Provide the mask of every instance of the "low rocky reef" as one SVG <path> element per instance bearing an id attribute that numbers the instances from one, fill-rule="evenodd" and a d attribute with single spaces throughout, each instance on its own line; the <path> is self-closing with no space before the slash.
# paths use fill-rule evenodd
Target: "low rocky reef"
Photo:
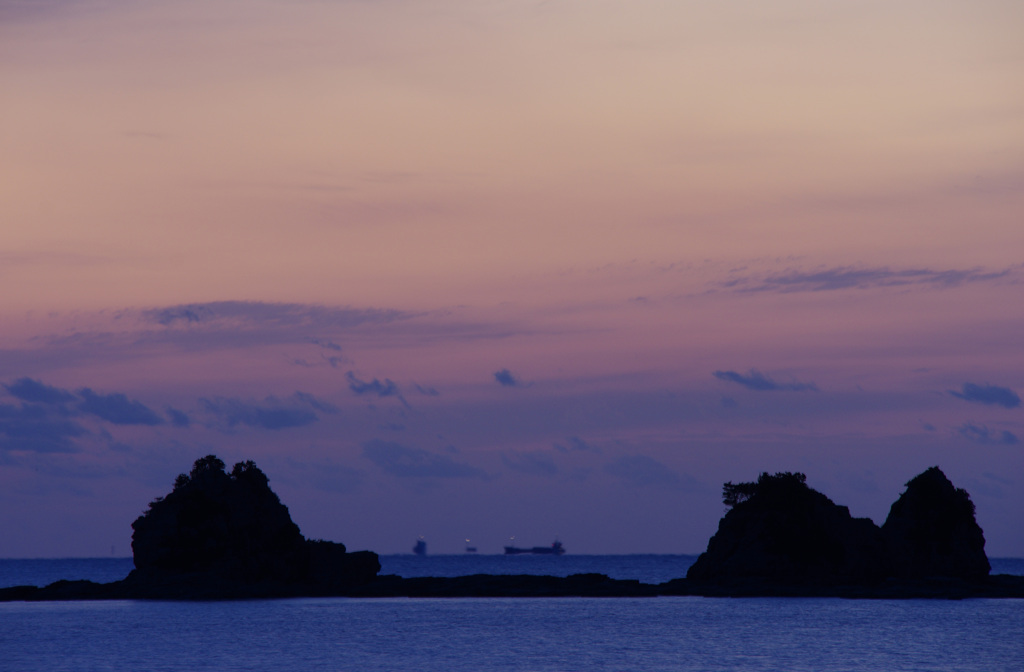
<path id="1" fill-rule="evenodd" d="M 0 589 L 0 601 L 135 599 L 200 600 L 330 596 L 361 597 L 650 597 L 662 595 L 725 596 L 830 596 L 854 598 L 927 598 L 1024 597 L 1024 576 L 991 575 L 981 531 L 968 492 L 955 488 L 936 466 L 911 479 L 881 528 L 868 519 L 851 517 L 849 511 L 806 485 L 803 473 L 762 474 L 756 482 L 724 485 L 723 498 L 729 508 L 707 548 L 684 577 L 656 585 L 610 578 L 602 574 L 578 574 L 565 577 L 526 575 L 476 575 L 450 578 L 381 576 L 378 556 L 371 551 L 348 552 L 342 543 L 305 539 L 261 471 L 250 461 L 236 464 L 228 474 L 222 461 L 211 455 L 197 461 L 189 474 L 180 474 L 168 496 L 154 500 L 132 526 L 135 569 L 123 581 L 101 584 L 88 581 L 59 581 L 46 587 L 22 586 Z"/>

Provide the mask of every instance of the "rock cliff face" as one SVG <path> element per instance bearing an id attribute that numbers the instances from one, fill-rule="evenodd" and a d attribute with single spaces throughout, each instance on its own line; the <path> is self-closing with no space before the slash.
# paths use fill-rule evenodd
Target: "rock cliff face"
<path id="1" fill-rule="evenodd" d="M 211 455 L 196 461 L 190 473 L 179 475 L 170 494 L 152 502 L 148 510 L 134 522 L 132 546 L 136 571 L 132 580 L 139 582 L 164 582 L 187 576 L 193 582 L 207 579 L 233 585 L 278 584 L 307 584 L 328 587 L 373 580 L 380 568 L 376 554 L 366 552 L 351 554 L 339 543 L 306 540 L 292 520 L 287 508 L 270 488 L 265 474 L 251 461 L 236 464 L 229 475 L 222 460 Z"/>
<path id="2" fill-rule="evenodd" d="M 967 492 L 954 486 L 938 467 L 931 467 L 907 483 L 906 490 L 893 505 L 881 530 L 887 546 L 893 574 L 902 578 L 920 578 L 937 576 L 976 579 L 988 576 L 991 567 L 984 551 L 985 538 L 975 519 L 975 508 Z"/>
<path id="3" fill-rule="evenodd" d="M 869 519 L 851 517 L 846 507 L 836 505 L 824 495 L 806 486 L 804 474 L 782 473 L 761 475 L 756 483 L 725 484 L 723 492 L 725 503 L 732 507 L 721 520 L 718 531 L 709 542 L 708 548 L 688 571 L 687 578 L 705 584 L 767 584 L 801 586 L 874 585 L 888 579 L 918 579 L 938 577 L 971 580 L 985 578 L 989 572 L 982 532 L 974 517 L 974 508 L 966 492 L 955 488 L 936 466 L 909 481 L 907 490 L 893 506 L 888 519 L 881 530 Z"/>

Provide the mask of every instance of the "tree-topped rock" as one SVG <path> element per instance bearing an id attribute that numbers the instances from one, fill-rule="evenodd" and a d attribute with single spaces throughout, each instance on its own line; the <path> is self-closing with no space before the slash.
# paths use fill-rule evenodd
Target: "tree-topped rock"
<path id="1" fill-rule="evenodd" d="M 878 528 L 868 519 L 851 517 L 847 507 L 837 505 L 824 495 L 807 486 L 805 474 L 785 472 L 773 474 L 762 473 L 756 482 L 726 483 L 723 488 L 723 500 L 730 509 L 723 518 L 707 549 L 690 568 L 687 578 L 704 582 L 724 582 L 740 580 L 770 581 L 789 585 L 812 584 L 862 583 L 881 580 L 887 571 L 882 561 L 884 545 Z"/>
<path id="2" fill-rule="evenodd" d="M 235 585 L 271 584 L 313 584 L 324 587 L 373 579 L 380 569 L 376 554 L 366 552 L 349 554 L 341 543 L 306 540 L 291 518 L 287 508 L 270 488 L 268 478 L 252 461 L 240 462 L 227 474 L 224 462 L 212 454 L 196 461 L 190 473 L 178 476 L 170 493 L 153 501 L 148 508 L 133 524 L 132 546 L 136 571 L 136 578 L 172 580 L 177 576 L 202 576 Z"/>
<path id="3" fill-rule="evenodd" d="M 877 584 L 883 580 L 956 579 L 974 581 L 985 578 L 991 569 L 984 553 L 984 536 L 975 519 L 974 506 L 965 490 L 955 488 L 938 467 L 932 467 L 908 482 L 906 490 L 892 506 L 889 516 L 881 530 L 869 518 L 851 518 L 849 511 L 806 485 L 806 477 L 799 473 L 762 473 L 756 482 L 726 483 L 723 488 L 723 500 L 729 508 L 707 548 L 690 569 L 687 578 L 700 583 L 751 587 L 754 592 L 766 586 L 825 586 Z"/>
<path id="4" fill-rule="evenodd" d="M 971 579 L 983 578 L 990 573 L 990 565 L 984 551 L 985 541 L 983 533 L 975 518 L 975 507 L 966 490 L 954 486 L 938 467 L 931 467 L 908 482 L 905 491 L 893 505 L 881 530 L 887 545 L 894 575 L 903 578 L 919 578 L 937 576 Z"/>

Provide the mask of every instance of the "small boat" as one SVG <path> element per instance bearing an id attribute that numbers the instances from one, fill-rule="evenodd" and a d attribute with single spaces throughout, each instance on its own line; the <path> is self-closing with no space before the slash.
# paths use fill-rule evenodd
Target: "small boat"
<path id="1" fill-rule="evenodd" d="M 528 554 L 553 555 L 561 555 L 565 553 L 565 549 L 560 541 L 556 540 L 551 546 L 537 546 L 530 548 L 520 548 L 512 546 L 505 546 L 504 551 L 506 555 Z"/>
<path id="2" fill-rule="evenodd" d="M 415 555 L 420 556 L 425 556 L 427 553 L 427 547 L 426 543 L 424 539 L 420 538 L 417 541 L 412 550 Z"/>

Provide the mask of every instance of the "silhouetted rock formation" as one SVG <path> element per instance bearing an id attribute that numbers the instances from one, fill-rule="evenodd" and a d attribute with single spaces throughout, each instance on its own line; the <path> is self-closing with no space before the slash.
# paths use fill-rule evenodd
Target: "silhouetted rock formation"
<path id="1" fill-rule="evenodd" d="M 136 569 L 124 581 L 102 584 L 86 581 L 59 581 L 42 588 L 27 586 L 0 588 L 0 602 L 27 600 L 176 599 L 190 600 L 306 596 L 407 597 L 653 597 L 659 595 L 833 597 L 862 598 L 1024 598 L 1024 576 L 990 575 L 982 532 L 974 520 L 974 507 L 965 491 L 956 489 L 935 466 L 910 481 L 881 530 L 871 520 L 852 518 L 847 510 L 807 486 L 803 473 L 762 474 L 756 483 L 725 484 L 722 496 L 731 509 L 686 577 L 654 585 L 597 574 L 578 574 L 565 577 L 522 575 L 477 575 L 447 578 L 380 576 L 377 554 L 366 551 L 348 554 L 342 544 L 305 540 L 259 469 L 251 462 L 236 464 L 229 476 L 219 458 L 208 456 L 196 462 L 191 474 L 179 476 L 170 495 L 156 500 L 132 526 Z"/>
<path id="2" fill-rule="evenodd" d="M 223 462 L 211 454 L 196 461 L 190 473 L 178 475 L 171 493 L 150 503 L 149 509 L 132 524 L 134 531 L 132 545 L 136 569 L 125 582 L 143 591 L 196 592 L 213 597 L 222 593 L 231 597 L 251 590 L 258 594 L 288 593 L 297 584 L 308 585 L 313 592 L 373 580 L 380 568 L 376 553 L 347 553 L 344 544 L 306 540 L 290 517 L 289 512 L 269 486 L 267 476 L 251 461 L 236 464 L 229 475 Z"/>
<path id="3" fill-rule="evenodd" d="M 772 475 L 763 472 L 756 483 L 725 484 L 723 494 L 726 504 L 732 507 L 723 518 L 707 549 L 689 570 L 686 578 L 701 582 L 769 581 L 786 585 L 831 585 L 880 581 L 885 577 L 884 545 L 880 532 L 870 519 L 852 518 L 847 507 L 834 504 L 828 497 L 808 487 L 803 474 L 786 472 Z"/>
<path id="4" fill-rule="evenodd" d="M 906 490 L 893 505 L 881 530 L 886 543 L 893 575 L 903 578 L 950 577 L 977 579 L 989 576 L 990 565 L 984 551 L 985 541 L 982 530 L 975 520 L 975 508 L 967 492 L 954 486 L 938 467 L 931 467 L 907 483 Z"/>
<path id="5" fill-rule="evenodd" d="M 807 589 L 817 586 L 878 586 L 882 581 L 935 579 L 973 581 L 985 579 L 990 571 L 982 531 L 975 521 L 974 508 L 966 491 L 955 488 L 937 467 L 932 467 L 910 481 L 880 530 L 869 518 L 851 518 L 849 511 L 806 485 L 804 475 L 790 473 L 762 474 L 755 483 L 724 484 L 723 499 L 729 507 L 707 549 L 689 570 L 687 579 L 703 584 L 725 586 L 747 593 L 774 594 L 780 589 L 811 594 Z M 882 591 L 927 593 L 940 588 L 904 585 Z"/>

